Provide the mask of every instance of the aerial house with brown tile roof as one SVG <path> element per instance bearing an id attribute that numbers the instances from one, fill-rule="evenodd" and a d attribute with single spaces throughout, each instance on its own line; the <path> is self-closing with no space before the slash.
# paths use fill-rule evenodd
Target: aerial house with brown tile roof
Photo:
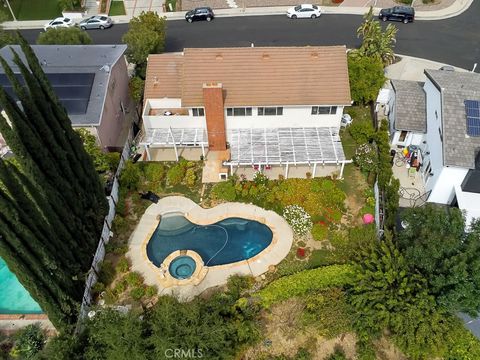
<path id="1" fill-rule="evenodd" d="M 150 55 L 148 61 L 143 114 L 144 134 L 140 144 L 144 146 L 146 159 L 155 160 L 170 159 L 173 148 L 174 158 L 180 157 L 207 158 L 206 168 L 211 167 L 211 176 L 204 171 L 204 181 L 217 181 L 228 173 L 248 174 L 260 170 L 270 177 L 286 176 L 305 177 L 307 172 L 319 176 L 336 172 L 341 175 L 346 160 L 340 140 L 339 131 L 344 107 L 351 104 L 346 51 L 345 46 L 319 47 L 265 47 L 185 49 L 183 53 L 173 53 Z"/>

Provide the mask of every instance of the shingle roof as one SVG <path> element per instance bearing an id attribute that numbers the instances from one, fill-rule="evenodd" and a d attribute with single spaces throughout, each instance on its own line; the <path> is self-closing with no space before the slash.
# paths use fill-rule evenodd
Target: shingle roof
<path id="1" fill-rule="evenodd" d="M 87 108 L 86 113 L 79 115 L 68 114 L 70 119 L 74 125 L 98 125 L 101 119 L 102 111 L 110 75 L 110 70 L 123 55 L 126 49 L 126 45 L 32 45 L 32 48 L 39 61 L 42 65 L 43 71 L 48 74 L 95 74 Z M 0 49 L 0 54 L 7 62 L 15 73 L 19 73 L 19 69 L 13 62 L 13 56 L 10 47 L 16 51 L 25 63 L 25 58 L 20 46 L 16 45 L 6 46 Z M 3 69 L 0 65 L 0 73 L 4 73 Z"/>
<path id="2" fill-rule="evenodd" d="M 480 137 L 471 137 L 467 135 L 466 128 L 466 117 L 464 100 L 480 100 L 480 74 L 469 72 L 459 72 L 435 70 L 424 70 L 427 77 L 432 80 L 441 91 L 442 95 L 443 148 L 444 156 L 444 165 L 462 167 L 474 169 L 476 152 L 480 149 Z"/>
<path id="3" fill-rule="evenodd" d="M 395 130 L 402 130 L 420 132 L 426 132 L 426 100 L 422 82 L 399 80 L 392 80 L 392 84 L 395 91 Z"/>
<path id="4" fill-rule="evenodd" d="M 182 106 L 191 107 L 203 105 L 202 84 L 215 82 L 222 83 L 225 93 L 225 106 L 298 105 L 347 105 L 351 104 L 346 52 L 345 46 L 327 46 L 323 47 L 261 47 L 194 49 L 184 49 L 183 58 L 176 57 L 171 54 L 150 55 L 146 83 L 146 98 L 179 97 L 174 73 L 178 75 L 177 84 L 180 83 Z M 171 74 L 162 74 L 169 65 L 171 69 Z M 154 90 L 152 85 L 156 78 L 159 86 Z"/>

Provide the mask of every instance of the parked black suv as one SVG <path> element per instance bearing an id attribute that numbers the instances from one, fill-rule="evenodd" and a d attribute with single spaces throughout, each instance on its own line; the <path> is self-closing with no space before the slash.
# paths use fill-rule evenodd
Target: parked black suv
<path id="1" fill-rule="evenodd" d="M 413 7 L 401 6 L 397 6 L 381 10 L 379 14 L 379 18 L 384 21 L 391 20 L 396 21 L 400 21 L 406 24 L 414 21 L 415 12 Z"/>
<path id="2" fill-rule="evenodd" d="M 199 20 L 203 20 L 210 21 L 214 19 L 214 15 L 213 10 L 209 7 L 199 7 L 201 8 L 196 8 L 193 10 L 188 11 L 185 16 L 186 20 L 191 23 L 191 22 Z"/>

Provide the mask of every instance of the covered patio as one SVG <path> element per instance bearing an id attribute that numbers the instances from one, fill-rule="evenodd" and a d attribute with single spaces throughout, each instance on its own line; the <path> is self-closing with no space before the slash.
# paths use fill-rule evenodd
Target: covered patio
<path id="1" fill-rule="evenodd" d="M 178 128 L 174 129 L 170 128 L 156 128 L 147 130 L 138 145 L 144 146 L 148 161 L 159 160 L 155 158 L 158 149 L 173 148 L 175 155 L 175 160 L 178 161 L 181 154 L 185 149 L 192 148 L 201 148 L 201 155 L 205 158 L 208 147 L 208 140 L 206 130 L 202 128 Z"/>
<path id="2" fill-rule="evenodd" d="M 227 138 L 229 142 L 231 158 L 223 164 L 230 167 L 230 173 L 235 174 L 236 168 L 245 167 L 251 167 L 256 171 L 271 170 L 273 166 L 282 166 L 285 179 L 289 177 L 289 168 L 300 166 L 305 169 L 311 169 L 311 176 L 315 177 L 317 173 L 317 167 L 340 166 L 339 177 L 343 178 L 344 165 L 352 160 L 346 160 L 338 131 L 336 128 L 316 127 L 302 128 L 264 128 L 232 129 L 227 132 Z"/>

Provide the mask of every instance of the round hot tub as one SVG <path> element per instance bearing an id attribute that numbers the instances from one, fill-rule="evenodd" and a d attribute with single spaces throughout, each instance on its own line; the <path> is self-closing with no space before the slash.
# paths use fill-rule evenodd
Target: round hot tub
<path id="1" fill-rule="evenodd" d="M 190 278 L 194 273 L 196 269 L 196 261 L 192 257 L 188 256 L 179 256 L 172 260 L 169 266 L 169 272 L 171 276 L 177 279 L 181 280 Z"/>

